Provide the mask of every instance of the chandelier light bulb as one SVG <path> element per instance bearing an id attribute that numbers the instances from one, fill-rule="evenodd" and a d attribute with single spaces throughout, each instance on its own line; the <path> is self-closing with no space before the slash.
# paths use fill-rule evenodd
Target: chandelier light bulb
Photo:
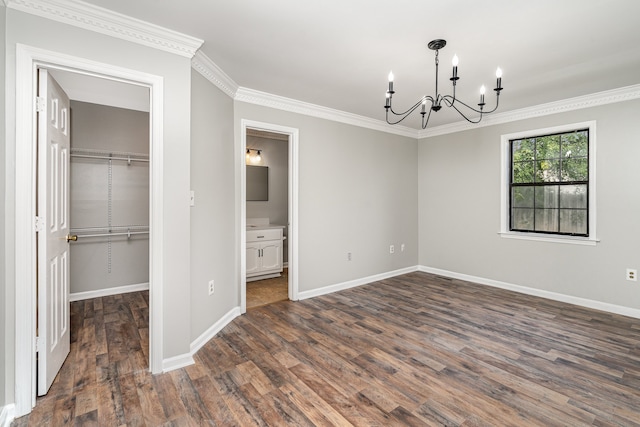
<path id="1" fill-rule="evenodd" d="M 452 65 L 455 67 L 457 67 L 459 62 L 459 57 L 458 59 L 457 55 L 454 55 L 453 59 L 452 60 Z"/>
<path id="2" fill-rule="evenodd" d="M 391 84 L 393 82 L 394 78 L 393 72 L 391 70 L 388 76 L 388 80 Z"/>
<path id="3" fill-rule="evenodd" d="M 501 78 L 502 76 L 502 71 L 500 67 L 498 67 L 496 71 L 496 76 L 497 78 Z"/>
<path id="4" fill-rule="evenodd" d="M 484 85 L 482 85 L 480 89 L 480 94 L 483 95 L 486 93 L 486 89 Z"/>

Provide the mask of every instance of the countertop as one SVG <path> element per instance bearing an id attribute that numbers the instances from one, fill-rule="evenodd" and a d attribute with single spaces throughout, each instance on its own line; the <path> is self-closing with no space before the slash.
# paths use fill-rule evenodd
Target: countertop
<path id="1" fill-rule="evenodd" d="M 279 229 L 277 228 L 283 229 L 287 227 L 283 225 L 271 224 L 263 224 L 261 225 L 247 225 L 246 228 L 248 230 L 256 230 L 275 229 Z"/>

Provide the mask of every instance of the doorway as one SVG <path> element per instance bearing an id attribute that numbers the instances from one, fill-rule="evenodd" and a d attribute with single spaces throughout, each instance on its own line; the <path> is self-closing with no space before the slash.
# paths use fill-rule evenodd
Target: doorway
<path id="1" fill-rule="evenodd" d="M 241 288 L 240 292 L 241 312 L 245 314 L 247 307 L 247 282 L 256 277 L 274 279 L 280 279 L 280 283 L 285 282 L 288 300 L 298 301 L 298 229 L 297 225 L 298 207 L 298 129 L 242 119 L 241 124 L 240 164 L 241 202 L 240 234 L 241 238 L 240 252 L 241 264 Z M 273 143 L 262 141 L 274 147 L 284 148 L 286 161 L 279 160 L 278 164 L 286 175 L 286 197 L 282 194 L 285 190 L 277 190 L 278 198 L 286 201 L 286 207 L 281 207 L 275 210 L 286 210 L 286 214 L 268 210 L 265 206 L 253 206 L 248 209 L 247 192 L 247 160 L 252 154 L 257 155 L 265 147 L 257 147 L 257 139 L 273 139 Z M 275 274 L 265 274 L 247 273 L 249 266 L 253 272 L 255 266 L 253 260 L 248 260 L 249 253 L 254 252 L 268 254 L 277 246 L 281 231 L 283 239 L 279 244 L 283 245 L 282 252 L 287 257 L 282 260 L 282 270 L 276 268 Z M 250 226 L 259 227 L 271 224 L 274 225 L 269 230 L 274 237 L 275 245 L 265 241 L 261 243 L 264 247 L 257 247 L 255 242 L 248 242 L 248 237 L 252 237 L 253 231 L 247 231 Z M 264 273 L 273 273 L 269 267 Z M 254 216 L 248 220 L 249 213 Z M 287 222 L 281 225 L 277 222 Z M 268 176 L 274 175 L 270 171 Z M 255 162 L 249 161 L 249 165 Z"/>
<path id="2" fill-rule="evenodd" d="M 288 247 L 285 243 L 288 237 L 288 182 L 289 178 L 288 167 L 288 135 L 278 133 L 247 129 L 246 184 L 247 257 L 247 295 L 246 299 L 247 309 L 255 308 L 288 299 Z M 274 238 L 267 243 L 264 238 Z"/>
<path id="3" fill-rule="evenodd" d="M 15 197 L 15 285 L 16 311 L 15 382 L 16 417 L 27 414 L 35 404 L 36 390 L 36 317 L 37 313 L 36 294 L 37 275 L 36 270 L 36 230 L 33 226 L 36 210 L 35 198 L 36 174 L 33 167 L 37 159 L 35 130 L 33 126 L 35 119 L 36 79 L 34 73 L 40 68 L 65 71 L 104 80 L 146 87 L 150 93 L 150 146 L 149 235 L 150 239 L 149 254 L 149 365 L 152 373 L 162 372 L 162 272 L 160 262 L 162 250 L 161 232 L 162 220 L 162 133 L 163 101 L 162 78 L 158 76 L 22 45 L 17 45 L 16 50 L 16 155 L 15 195 L 32 195 L 32 197 Z"/>
<path id="4" fill-rule="evenodd" d="M 63 70 L 40 67 L 38 71 L 38 98 L 45 108 L 38 108 L 38 157 L 37 214 L 44 226 L 38 233 L 38 299 L 36 328 L 40 344 L 36 352 L 38 396 L 46 395 L 69 353 L 70 342 L 77 338 L 77 322 L 72 322 L 69 316 L 71 304 L 76 301 L 89 300 L 131 292 L 149 290 L 149 91 L 147 87 L 140 87 Z M 98 353 L 112 347 L 119 338 L 107 306 L 104 320 L 106 333 L 96 334 L 96 343 L 103 342 L 95 355 L 88 355 L 89 359 L 97 360 Z M 148 319 L 145 326 L 138 320 L 130 335 L 132 345 L 148 335 Z M 61 257 L 50 253 L 53 243 L 64 248 Z M 129 326 L 125 322 L 116 322 L 118 330 Z M 63 237 L 48 238 L 52 232 Z M 147 360 L 140 368 L 149 369 Z M 95 305 L 102 306 L 104 302 L 100 298 Z M 110 361 L 118 358 L 113 354 L 109 354 Z M 114 93 L 120 93 L 117 98 L 110 97 Z"/>

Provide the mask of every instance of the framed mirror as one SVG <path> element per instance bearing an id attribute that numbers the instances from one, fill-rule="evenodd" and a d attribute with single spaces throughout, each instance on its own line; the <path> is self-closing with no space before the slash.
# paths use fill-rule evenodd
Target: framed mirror
<path id="1" fill-rule="evenodd" d="M 269 193 L 269 172 L 267 166 L 262 166 L 246 165 L 246 201 L 268 201 Z"/>

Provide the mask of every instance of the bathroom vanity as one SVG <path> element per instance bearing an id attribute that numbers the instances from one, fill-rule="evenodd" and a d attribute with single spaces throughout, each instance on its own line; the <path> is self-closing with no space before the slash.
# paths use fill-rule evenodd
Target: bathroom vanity
<path id="1" fill-rule="evenodd" d="M 278 225 L 266 224 L 260 225 L 257 224 L 253 225 L 247 225 L 246 236 L 246 276 L 248 281 L 260 280 L 270 278 L 279 277 L 283 270 L 283 232 L 284 226 Z"/>

